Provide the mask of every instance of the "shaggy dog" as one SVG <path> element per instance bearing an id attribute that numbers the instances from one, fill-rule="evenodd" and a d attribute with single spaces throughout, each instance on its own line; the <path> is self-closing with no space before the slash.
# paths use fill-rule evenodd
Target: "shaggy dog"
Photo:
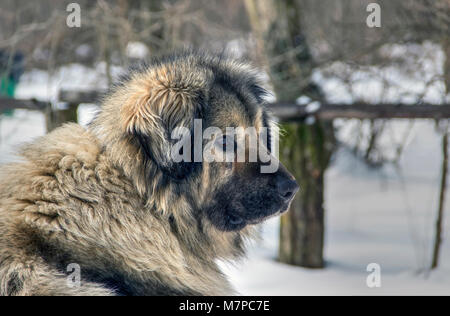
<path id="1" fill-rule="evenodd" d="M 203 130 L 214 125 L 225 132 L 226 127 L 255 127 L 259 134 L 263 127 L 269 128 L 267 143 L 260 142 L 258 147 L 270 150 L 271 123 L 263 104 L 264 91 L 254 71 L 245 64 L 228 59 L 186 52 L 154 61 L 133 71 L 121 80 L 103 100 L 101 110 L 87 129 L 75 124 L 67 124 L 25 146 L 20 152 L 21 158 L 18 162 L 2 167 L 0 173 L 0 295 L 228 295 L 234 291 L 216 264 L 217 259 L 233 260 L 243 255 L 245 239 L 252 237 L 256 224 L 287 209 L 298 188 L 296 182 L 281 164 L 275 173 L 262 173 L 259 168 L 267 162 L 258 161 L 200 161 L 186 160 L 175 162 L 171 153 L 175 140 L 170 136 L 178 126 L 192 130 L 195 118 L 201 120 Z M 215 141 L 215 153 L 230 145 L 229 135 Z M 179 154 L 192 155 L 181 150 Z"/>

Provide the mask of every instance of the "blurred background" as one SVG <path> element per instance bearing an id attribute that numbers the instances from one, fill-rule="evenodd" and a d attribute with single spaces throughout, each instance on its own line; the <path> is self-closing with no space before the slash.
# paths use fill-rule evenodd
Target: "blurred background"
<path id="1" fill-rule="evenodd" d="M 0 163 L 14 161 L 17 147 L 53 129 L 66 121 L 76 121 L 85 126 L 98 108 L 96 97 L 134 62 L 185 47 L 225 53 L 249 60 L 260 69 L 267 86 L 274 94 L 267 99 L 276 117 L 280 106 L 292 114 L 280 116 L 280 123 L 284 131 L 280 146 L 280 157 L 297 178 L 301 188 L 289 212 L 281 218 L 271 220 L 262 227 L 261 240 L 250 244 L 248 258 L 236 264 L 221 263 L 239 292 L 246 295 L 421 294 L 450 294 L 449 194 L 447 188 L 450 91 L 450 0 L 367 1 L 363 0 L 117 0 L 81 1 L 41 0 L 0 0 Z M 345 107 L 346 111 L 328 111 L 335 106 Z"/>

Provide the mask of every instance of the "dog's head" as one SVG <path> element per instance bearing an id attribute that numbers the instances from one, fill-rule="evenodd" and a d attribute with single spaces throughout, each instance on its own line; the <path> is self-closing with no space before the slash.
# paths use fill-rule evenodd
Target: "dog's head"
<path id="1" fill-rule="evenodd" d="M 238 231 L 249 225 L 258 223 L 269 217 L 286 211 L 298 188 L 296 181 L 270 150 L 277 137 L 276 129 L 264 107 L 265 92 L 255 72 L 245 64 L 228 59 L 189 53 L 185 53 L 160 59 L 134 72 L 120 84 L 106 102 L 118 106 L 103 110 L 108 114 L 98 121 L 96 128 L 102 130 L 104 124 L 108 124 L 115 137 L 108 140 L 118 142 L 123 141 L 132 143 L 136 151 L 136 156 L 129 152 L 120 160 L 139 166 L 135 172 L 141 175 L 147 191 L 157 195 L 158 187 L 170 188 L 173 198 L 182 196 L 195 211 L 197 215 L 208 221 L 217 229 L 223 231 Z M 166 197 L 165 207 L 172 207 Z"/>

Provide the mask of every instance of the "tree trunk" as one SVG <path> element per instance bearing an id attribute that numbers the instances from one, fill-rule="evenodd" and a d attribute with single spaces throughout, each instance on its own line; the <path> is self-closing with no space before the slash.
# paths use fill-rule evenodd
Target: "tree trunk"
<path id="1" fill-rule="evenodd" d="M 327 137 L 325 123 L 319 122 L 312 125 L 300 124 L 294 124 L 284 125 L 289 137 L 284 138 L 281 144 L 283 161 L 296 178 L 300 186 L 300 191 L 292 203 L 290 211 L 281 218 L 279 261 L 286 263 L 311 268 L 322 268 L 324 264 L 323 256 L 324 236 L 324 174 L 327 167 L 331 153 L 327 148 Z"/>
<path id="2" fill-rule="evenodd" d="M 289 212 L 281 218 L 279 258 L 280 262 L 311 268 L 320 268 L 324 266 L 323 254 L 324 234 L 324 210 L 323 206 L 324 190 L 324 184 L 323 177 L 329 161 L 334 141 L 332 122 L 317 122 L 311 125 L 300 123 L 284 125 L 286 132 L 282 140 L 280 148 L 282 161 L 294 175 L 300 185 L 300 190 L 293 202 Z M 314 62 L 305 38 L 302 33 L 301 20 L 301 7 L 299 1 L 295 0 L 278 1 L 274 0 L 246 0 L 246 5 L 252 27 L 256 37 L 257 49 L 264 49 L 257 55 L 266 57 L 258 60 L 266 60 L 269 64 L 264 66 L 268 70 L 278 101 L 295 101 L 298 97 L 305 95 L 315 101 L 323 101 L 323 96 L 319 88 L 311 82 L 311 76 L 314 66 Z"/>
<path id="3" fill-rule="evenodd" d="M 440 190 L 438 211 L 436 223 L 435 238 L 431 269 L 434 269 L 438 267 L 439 258 L 440 250 L 442 239 L 443 211 L 444 211 L 445 195 L 447 185 L 448 163 L 448 132 L 446 131 L 443 137 L 442 145 L 443 157 L 441 179 L 441 183 Z"/>

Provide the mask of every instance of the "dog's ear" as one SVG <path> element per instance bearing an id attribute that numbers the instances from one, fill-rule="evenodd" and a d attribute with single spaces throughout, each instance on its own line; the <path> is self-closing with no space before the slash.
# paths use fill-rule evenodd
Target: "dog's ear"
<path id="1" fill-rule="evenodd" d="M 174 66 L 161 65 L 155 69 L 150 69 L 133 77 L 127 85 L 129 88 L 127 100 L 121 107 L 121 116 L 126 132 L 136 138 L 143 154 L 152 161 L 167 175 L 176 179 L 182 179 L 193 169 L 194 163 L 180 162 L 174 162 L 171 156 L 171 149 L 174 141 L 171 137 L 172 131 L 178 127 L 185 127 L 192 130 L 194 118 L 199 118 L 205 99 L 206 87 L 208 82 L 207 73 L 191 72 L 187 69 L 179 69 Z"/>

